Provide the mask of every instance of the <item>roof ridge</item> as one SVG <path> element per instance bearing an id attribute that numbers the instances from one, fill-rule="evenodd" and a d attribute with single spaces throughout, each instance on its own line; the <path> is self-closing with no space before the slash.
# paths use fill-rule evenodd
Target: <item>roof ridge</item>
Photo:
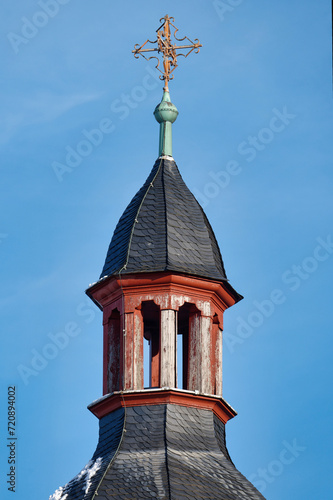
<path id="1" fill-rule="evenodd" d="M 166 255 L 165 269 L 169 268 L 168 267 L 169 261 L 168 240 L 168 220 L 167 211 L 168 213 L 166 199 L 165 182 L 164 175 L 165 177 L 165 172 L 164 168 L 162 170 L 162 174 L 161 179 L 162 177 L 163 195 L 164 207 L 165 221 L 165 225 L 166 229 L 165 233 Z M 162 159 L 163 163 L 163 167 L 164 167 L 164 161 L 167 160 L 164 158 Z"/>
<path id="2" fill-rule="evenodd" d="M 128 263 L 131 247 L 132 240 L 135 228 L 135 224 L 139 221 L 137 219 L 143 204 L 148 194 L 151 187 L 153 187 L 153 184 L 156 178 L 160 171 L 163 160 L 161 159 L 155 175 L 154 176 L 152 180 L 149 184 L 145 193 L 141 201 L 138 209 L 135 216 L 133 226 L 132 224 L 131 232 L 128 245 L 126 259 L 125 263 L 122 268 L 118 271 L 119 276 L 124 269 L 125 271 Z"/>
<path id="3" fill-rule="evenodd" d="M 107 473 L 111 467 L 115 460 L 118 454 L 123 441 L 126 430 L 126 406 L 124 398 L 123 397 L 124 407 L 124 417 L 122 433 L 116 450 L 112 456 L 112 452 L 110 453 L 111 457 L 109 462 L 105 469 L 105 470 L 99 481 L 91 498 L 91 500 L 95 500 L 96 494 L 98 497 L 98 491 Z"/>
<path id="4" fill-rule="evenodd" d="M 208 236 L 214 247 L 212 245 L 212 249 L 214 260 L 217 258 L 221 267 L 226 280 L 228 281 L 227 275 L 226 273 L 224 264 L 216 237 L 213 229 L 206 214 L 198 201 L 193 194 L 193 193 L 190 192 L 196 201 L 202 213 L 205 220 L 207 232 Z"/>
<path id="5" fill-rule="evenodd" d="M 165 405 L 164 414 L 164 437 L 165 457 L 166 465 L 167 479 L 169 494 L 169 500 L 172 500 L 171 491 L 170 476 L 168 458 L 168 451 L 167 434 L 166 436 L 167 428 L 167 422 L 168 408 L 168 404 Z"/>

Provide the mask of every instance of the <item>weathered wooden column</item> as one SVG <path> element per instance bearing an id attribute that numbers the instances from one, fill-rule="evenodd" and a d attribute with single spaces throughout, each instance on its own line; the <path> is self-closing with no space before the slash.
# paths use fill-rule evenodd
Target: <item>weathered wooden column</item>
<path id="1" fill-rule="evenodd" d="M 200 351 L 200 361 L 199 388 L 198 388 L 201 393 L 212 394 L 212 371 L 214 368 L 214 363 L 212 363 L 211 349 L 212 333 L 212 320 L 210 316 L 200 316 L 200 343 L 199 347 Z"/>
<path id="2" fill-rule="evenodd" d="M 123 376 L 122 390 L 138 390 L 143 389 L 143 325 L 141 311 L 136 310 L 132 312 L 125 312 L 124 322 L 123 343 L 123 362 L 121 363 Z"/>
<path id="3" fill-rule="evenodd" d="M 222 359 L 219 358 L 222 354 L 220 343 L 221 337 L 217 335 L 216 329 L 211 316 L 205 316 L 198 311 L 190 314 L 189 321 L 189 337 L 188 360 L 188 381 L 187 388 L 190 390 L 208 394 L 215 394 L 215 388 L 216 384 L 215 377 L 217 378 L 219 389 L 221 384 L 220 380 L 221 376 L 217 371 L 221 371 L 222 367 Z"/>
<path id="4" fill-rule="evenodd" d="M 211 372 L 212 394 L 219 396 L 222 396 L 222 337 L 223 333 L 219 323 L 218 317 L 217 316 L 213 318 L 212 326 L 211 343 L 211 363 L 212 367 Z"/>
<path id="5" fill-rule="evenodd" d="M 222 371 L 222 330 L 218 324 L 213 324 L 213 330 L 214 342 L 212 343 L 212 347 L 214 350 L 213 356 L 215 360 L 215 366 L 212 371 L 213 379 L 213 393 L 218 396 L 222 396 L 222 376 L 223 378 Z"/>
<path id="6" fill-rule="evenodd" d="M 120 351 L 121 337 L 122 337 L 120 329 L 120 313 L 116 308 L 111 314 L 111 316 L 105 318 L 104 323 L 104 335 L 103 348 L 104 366 L 105 368 L 103 376 L 103 392 L 104 394 L 120 390 Z"/>
<path id="7" fill-rule="evenodd" d="M 200 340 L 201 336 L 200 319 L 200 311 L 190 313 L 189 320 L 189 328 L 188 351 L 188 373 L 187 390 L 194 391 L 199 390 L 200 386 L 200 364 L 201 360 L 200 351 Z"/>
<path id="8" fill-rule="evenodd" d="M 176 388 L 176 353 L 177 317 L 177 311 L 169 309 L 165 310 L 161 310 L 160 331 L 160 387 L 167 387 Z"/>
<path id="9" fill-rule="evenodd" d="M 143 362 L 143 320 L 142 315 L 140 310 L 134 310 L 134 341 L 133 364 L 134 364 L 133 371 L 133 390 L 142 390 L 144 387 L 144 382 L 143 369 L 144 371 Z"/>

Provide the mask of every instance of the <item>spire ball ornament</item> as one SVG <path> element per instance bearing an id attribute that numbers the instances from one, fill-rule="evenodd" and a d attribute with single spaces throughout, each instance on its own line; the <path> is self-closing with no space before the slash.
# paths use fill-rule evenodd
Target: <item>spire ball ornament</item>
<path id="1" fill-rule="evenodd" d="M 175 122 L 179 113 L 175 105 L 171 103 L 169 93 L 165 92 L 161 103 L 156 106 L 154 113 L 154 115 L 158 123 L 168 122 L 173 123 Z"/>

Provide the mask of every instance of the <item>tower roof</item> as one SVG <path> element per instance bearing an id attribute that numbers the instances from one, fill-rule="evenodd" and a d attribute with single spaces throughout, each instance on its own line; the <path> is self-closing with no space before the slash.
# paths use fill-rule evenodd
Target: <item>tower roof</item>
<path id="1" fill-rule="evenodd" d="M 101 278 L 120 273 L 132 273 L 170 271 L 189 274 L 216 280 L 227 280 L 219 247 L 213 231 L 203 210 L 184 182 L 172 157 L 159 157 L 145 183 L 132 200 L 121 217 L 114 232 L 107 254 Z"/>
<path id="2" fill-rule="evenodd" d="M 158 498 L 163 500 L 176 499 L 197 499 L 266 500 L 259 492 L 235 467 L 231 460 L 226 447 L 224 424 L 209 410 L 167 404 L 121 408 L 101 419 L 99 443 L 91 460 L 77 476 L 65 486 L 57 490 L 50 500 L 92 500 L 96 497 L 106 499 L 116 498 L 121 500 L 131 498 L 141 499 Z"/>

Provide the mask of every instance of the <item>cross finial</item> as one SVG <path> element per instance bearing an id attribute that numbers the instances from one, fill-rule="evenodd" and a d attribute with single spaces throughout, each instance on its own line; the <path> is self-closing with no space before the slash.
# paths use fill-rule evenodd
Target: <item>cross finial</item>
<path id="1" fill-rule="evenodd" d="M 193 51 L 199 53 L 201 45 L 198 39 L 195 39 L 194 42 L 186 36 L 180 39 L 176 36 L 178 29 L 173 23 L 174 22 L 174 18 L 167 15 L 160 19 L 161 25 L 157 30 L 157 38 L 154 42 L 147 39 L 143 45 L 136 44 L 133 51 L 135 57 L 139 59 L 139 55 L 143 56 L 147 61 L 154 58 L 158 61 L 156 67 L 162 74 L 160 79 L 165 81 L 164 91 L 169 91 L 168 82 L 174 78 L 173 72 L 178 65 L 177 62 L 177 57 L 182 56 L 186 58 Z M 156 56 L 146 56 L 145 54 L 152 52 L 163 53 L 163 71 L 160 67 L 160 59 Z M 175 30 L 173 35 L 176 41 L 175 44 L 172 44 L 171 35 L 171 26 Z M 157 47 L 144 48 L 148 43 L 153 44 L 157 44 Z M 177 45 L 177 42 L 182 42 L 186 40 L 190 43 L 183 45 Z M 190 50 L 186 53 L 181 52 L 188 49 Z"/>

